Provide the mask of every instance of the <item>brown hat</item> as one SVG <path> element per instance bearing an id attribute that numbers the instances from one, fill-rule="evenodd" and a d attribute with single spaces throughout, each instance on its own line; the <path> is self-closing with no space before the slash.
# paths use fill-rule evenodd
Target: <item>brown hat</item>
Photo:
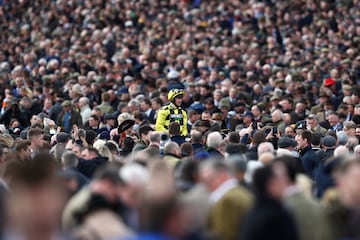
<path id="1" fill-rule="evenodd" d="M 61 105 L 62 107 L 71 106 L 72 104 L 70 100 L 65 100 Z"/>
<path id="2" fill-rule="evenodd" d="M 271 97 L 270 100 L 271 101 L 277 101 L 275 100 L 279 101 L 280 99 L 280 97 L 276 95 L 275 95 Z"/>
<path id="3" fill-rule="evenodd" d="M 342 89 L 346 91 L 352 91 L 352 87 L 349 85 L 343 85 Z"/>
<path id="4" fill-rule="evenodd" d="M 222 113 L 220 113 L 216 112 L 218 113 L 213 113 L 212 115 L 212 119 L 216 121 L 222 121 L 223 120 L 223 116 Z"/>

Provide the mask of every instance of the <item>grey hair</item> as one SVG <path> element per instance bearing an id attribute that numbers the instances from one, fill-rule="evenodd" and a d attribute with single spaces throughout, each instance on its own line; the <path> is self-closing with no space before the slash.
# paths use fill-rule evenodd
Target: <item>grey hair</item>
<path id="1" fill-rule="evenodd" d="M 337 135 L 338 145 L 346 145 L 348 141 L 348 137 L 346 133 L 344 131 L 340 131 L 335 135 Z"/>
<path id="2" fill-rule="evenodd" d="M 223 141 L 221 140 L 223 140 L 221 134 L 218 132 L 213 132 L 209 134 L 207 138 L 207 145 L 208 147 L 217 148 L 221 145 Z"/>

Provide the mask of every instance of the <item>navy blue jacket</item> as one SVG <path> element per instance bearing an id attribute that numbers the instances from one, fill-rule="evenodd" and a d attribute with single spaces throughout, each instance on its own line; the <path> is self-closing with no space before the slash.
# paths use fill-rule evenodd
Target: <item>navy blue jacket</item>
<path id="1" fill-rule="evenodd" d="M 79 158 L 78 166 L 77 167 L 78 171 L 88 178 L 91 179 L 97 169 L 101 166 L 107 163 L 108 163 L 108 158 L 100 156 L 90 160 L 84 160 L 86 159 Z"/>
<path id="2" fill-rule="evenodd" d="M 314 177 L 314 171 L 319 161 L 318 157 L 313 149 L 309 146 L 306 146 L 300 153 L 300 158 L 306 175 L 307 174 L 312 180 Z"/>

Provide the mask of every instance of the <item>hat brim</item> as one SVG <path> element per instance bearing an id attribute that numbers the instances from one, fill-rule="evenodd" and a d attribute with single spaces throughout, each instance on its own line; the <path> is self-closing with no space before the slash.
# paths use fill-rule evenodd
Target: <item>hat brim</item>
<path id="1" fill-rule="evenodd" d="M 119 134 L 127 130 L 132 127 L 135 123 L 135 121 L 131 119 L 126 119 L 128 120 L 125 120 L 120 124 L 118 128 L 118 132 Z"/>

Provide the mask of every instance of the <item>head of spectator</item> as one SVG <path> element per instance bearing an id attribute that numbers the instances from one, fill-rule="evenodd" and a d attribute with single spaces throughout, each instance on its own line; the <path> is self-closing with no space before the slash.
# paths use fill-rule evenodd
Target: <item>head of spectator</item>
<path id="1" fill-rule="evenodd" d="M 225 161 L 225 162 L 228 166 L 232 175 L 233 176 L 237 179 L 240 184 L 244 184 L 245 182 L 245 180 L 244 179 L 247 166 L 247 163 L 246 156 L 242 154 L 232 154 L 232 155 L 226 158 Z"/>
<path id="2" fill-rule="evenodd" d="M 348 149 L 347 147 L 343 145 L 340 145 L 336 147 L 334 151 L 334 157 L 345 157 L 343 158 L 349 157 L 349 153 L 350 154 Z"/>
<path id="3" fill-rule="evenodd" d="M 171 89 L 168 94 L 168 100 L 176 106 L 179 107 L 181 106 L 183 101 L 183 97 L 185 93 L 184 90 L 180 89 Z"/>
<path id="4" fill-rule="evenodd" d="M 348 141 L 348 137 L 346 132 L 344 131 L 340 131 L 336 133 L 337 139 L 337 145 L 341 145 L 345 146 L 346 145 Z"/>
<path id="5" fill-rule="evenodd" d="M 270 153 L 274 155 L 275 153 L 274 147 L 272 143 L 268 142 L 263 142 L 258 145 L 258 153 L 259 157 L 264 153 Z"/>
<path id="6" fill-rule="evenodd" d="M 238 132 L 230 132 L 228 136 L 228 141 L 229 143 L 233 143 L 237 144 L 240 143 L 240 136 Z"/>
<path id="7" fill-rule="evenodd" d="M 169 133 L 170 137 L 177 136 L 181 135 L 180 134 L 180 124 L 177 122 L 171 122 L 169 125 Z"/>
<path id="8" fill-rule="evenodd" d="M 294 138 L 296 134 L 295 129 L 291 126 L 287 126 L 285 129 L 285 135 L 289 137 Z"/>
<path id="9" fill-rule="evenodd" d="M 14 148 L 15 150 L 19 155 L 20 160 L 25 161 L 27 161 L 31 159 L 31 143 L 29 140 L 17 139 L 14 143 Z"/>
<path id="10" fill-rule="evenodd" d="M 32 152 L 38 152 L 41 148 L 42 150 L 43 144 L 43 137 L 44 135 L 43 130 L 36 128 L 31 128 L 28 132 L 28 140 L 31 142 L 31 146 Z"/>
<path id="11" fill-rule="evenodd" d="M 74 152 L 70 150 L 66 150 L 62 155 L 61 159 L 61 163 L 63 170 L 76 168 L 78 164 L 78 158 Z"/>
<path id="12" fill-rule="evenodd" d="M 145 126 L 141 126 L 138 130 L 138 137 L 147 145 L 149 145 L 150 141 L 150 134 L 155 130 L 149 125 L 143 125 Z"/>
<path id="13" fill-rule="evenodd" d="M 296 139 L 297 143 L 297 148 L 302 150 L 310 146 L 311 146 L 312 140 L 312 135 L 310 131 L 306 130 L 304 130 L 298 134 Z"/>
<path id="14" fill-rule="evenodd" d="M 84 160 L 89 160 L 97 158 L 99 155 L 99 153 L 97 149 L 93 147 L 89 147 L 91 146 L 87 147 L 84 147 L 81 151 L 81 158 L 86 159 Z"/>
<path id="15" fill-rule="evenodd" d="M 283 112 L 279 110 L 276 110 L 272 112 L 271 117 L 273 123 L 275 123 L 275 124 L 280 122 L 281 120 L 282 122 L 283 116 Z"/>
<path id="16" fill-rule="evenodd" d="M 333 111 L 331 111 L 328 115 L 328 120 L 331 127 L 335 130 L 336 130 L 335 127 L 339 124 L 340 120 L 339 115 L 337 112 Z"/>
<path id="17" fill-rule="evenodd" d="M 356 126 L 355 122 L 351 121 L 345 121 L 343 124 L 343 129 L 346 133 L 348 137 L 355 136 L 356 132 Z"/>
<path id="18" fill-rule="evenodd" d="M 208 134 L 206 144 L 209 148 L 213 148 L 219 151 L 221 150 L 223 144 L 223 140 L 222 135 L 218 132 L 212 132 Z"/>
<path id="19" fill-rule="evenodd" d="M 356 180 L 360 175 L 360 163 L 358 159 L 349 159 L 342 162 L 335 172 L 335 176 L 337 185 L 337 189 L 339 190 L 339 196 L 342 203 L 346 206 L 351 208 L 355 208 L 360 202 L 360 190 L 359 185 Z"/>
<path id="20" fill-rule="evenodd" d="M 192 159 L 193 155 L 193 148 L 191 143 L 185 142 L 180 146 L 180 151 L 182 159 L 183 158 L 188 158 Z"/>
<path id="21" fill-rule="evenodd" d="M 181 153 L 179 145 L 176 143 L 171 141 L 167 143 L 166 143 L 164 147 L 164 155 L 173 155 L 177 157 L 180 157 L 181 155 Z"/>
<path id="22" fill-rule="evenodd" d="M 285 186 L 281 179 L 277 176 L 276 175 L 272 165 L 265 165 L 267 166 L 257 168 L 254 173 L 252 183 L 257 194 L 261 196 L 267 196 L 271 198 L 279 200 L 282 198 L 284 189 L 285 189 Z"/>
<path id="23" fill-rule="evenodd" d="M 263 131 L 256 131 L 251 138 L 251 143 L 253 147 L 258 146 L 262 143 L 266 141 L 266 137 Z"/>
<path id="24" fill-rule="evenodd" d="M 324 150 L 333 149 L 335 149 L 337 145 L 336 140 L 333 136 L 327 135 L 324 137 L 323 138 L 321 142 L 321 145 Z"/>

